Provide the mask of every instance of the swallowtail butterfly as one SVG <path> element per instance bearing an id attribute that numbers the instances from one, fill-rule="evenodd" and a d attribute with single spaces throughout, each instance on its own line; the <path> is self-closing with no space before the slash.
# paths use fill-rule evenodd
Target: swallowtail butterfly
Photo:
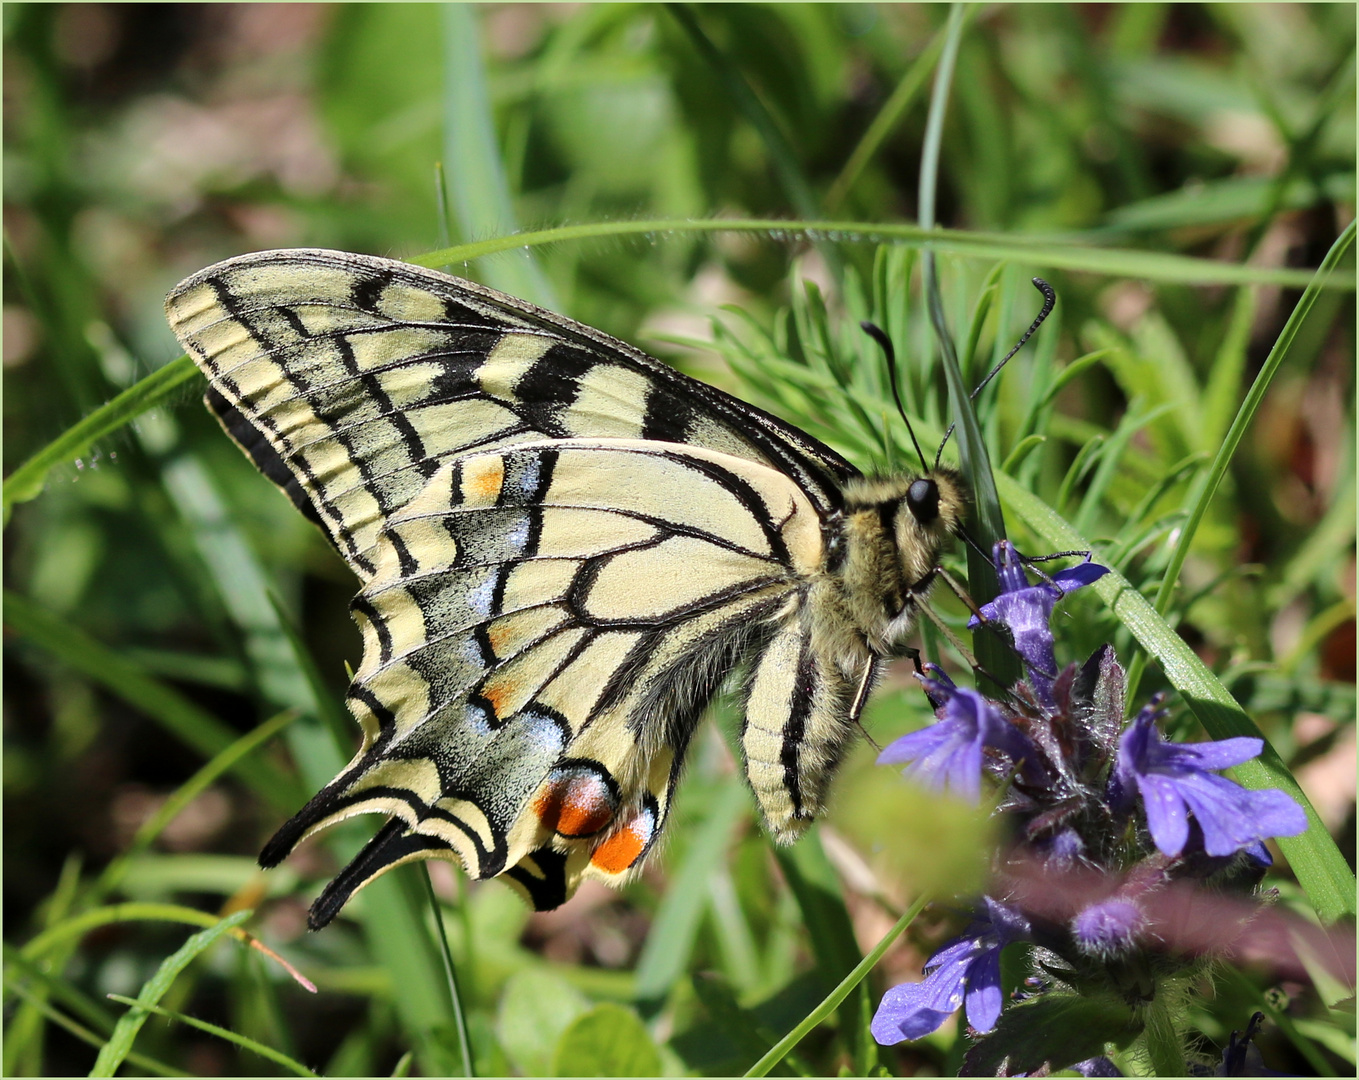
<path id="1" fill-rule="evenodd" d="M 382 813 L 388 820 L 312 905 L 311 926 L 325 926 L 356 890 L 389 868 L 416 858 L 454 858 L 475 879 L 502 876 L 541 911 L 561 905 L 587 877 L 616 885 L 638 870 L 664 826 L 689 742 L 705 708 L 734 669 L 739 671 L 745 773 L 770 834 L 790 843 L 825 807 L 828 786 L 874 679 L 911 627 L 945 541 L 960 528 L 967 493 L 959 474 L 937 465 L 917 475 L 871 480 L 818 440 L 597 330 L 472 282 L 395 261 L 316 249 L 253 253 L 208 268 L 177 285 L 165 303 L 171 327 L 210 382 L 206 402 L 247 455 L 325 533 L 361 580 L 351 611 L 363 634 L 363 656 L 346 699 L 364 734 L 356 757 L 267 842 L 260 864 L 275 866 L 306 836 L 358 813 Z"/>

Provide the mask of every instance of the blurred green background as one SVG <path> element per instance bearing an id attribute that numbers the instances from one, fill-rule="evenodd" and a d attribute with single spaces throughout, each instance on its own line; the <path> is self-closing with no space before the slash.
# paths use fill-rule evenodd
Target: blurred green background
<path id="1" fill-rule="evenodd" d="M 4 8 L 4 456 L 6 473 L 111 397 L 179 355 L 161 298 L 182 277 L 222 257 L 300 244 L 408 257 L 456 242 L 579 222 L 689 217 L 915 221 L 922 130 L 946 7 L 929 5 L 6 4 Z M 456 1032 L 423 902 L 421 871 L 407 868 L 376 886 L 335 927 L 304 935 L 303 913 L 346 845 L 376 819 L 261 876 L 253 867 L 262 840 L 343 761 L 358 740 L 338 706 L 359 639 L 346 614 L 354 579 L 317 533 L 255 472 L 197 402 L 200 383 L 50 474 L 45 491 L 15 507 L 5 533 L 4 691 L 7 1075 L 66 1074 L 90 1069 L 96 1051 L 41 1009 L 74 1018 L 101 1039 L 119 1009 L 104 993 L 134 994 L 189 928 L 167 921 L 117 920 L 26 961 L 17 947 L 72 915 L 116 900 L 259 909 L 251 930 L 295 961 L 323 991 L 313 997 L 257 954 L 222 946 L 162 1002 L 247 1034 L 334 1076 L 458 1067 Z M 1301 290 L 1272 284 L 1224 287 L 1050 270 L 1043 253 L 1086 244 L 1223 259 L 1263 270 L 1315 267 L 1355 212 L 1354 8 L 1348 5 L 1001 5 L 969 11 L 943 139 L 937 217 L 947 227 L 1031 237 L 1034 265 L 946 258 L 943 281 L 958 335 L 989 281 L 999 291 L 979 349 L 1003 351 L 1037 309 L 1026 276 L 1041 271 L 1058 288 L 1059 310 L 988 406 L 988 433 L 999 465 L 1026 435 L 1042 434 L 1011 471 L 1102 546 L 1096 549 L 1151 592 L 1183 518 L 1180 508 Z M 726 1073 L 746 1068 L 840 978 L 932 874 L 966 873 L 968 842 L 943 843 L 955 819 L 886 795 L 879 823 L 856 815 L 775 859 L 713 727 L 699 741 L 666 847 L 619 895 L 590 889 L 558 913 L 531 915 L 500 885 L 436 869 L 480 1073 Z M 1258 721 L 1310 794 L 1344 850 L 1354 851 L 1354 308 L 1352 290 L 1320 299 L 1195 541 L 1173 614 L 1183 635 Z M 870 467 L 879 416 L 839 425 L 835 411 L 772 383 L 753 356 L 837 357 L 877 281 L 916 297 L 910 253 L 791 236 L 660 233 L 559 243 L 451 269 L 549 305 L 783 413 Z M 949 1030 L 921 1043 L 881 1052 L 854 1026 L 883 987 L 915 973 L 941 925 L 937 919 L 891 953 L 870 994 L 802 1044 L 796 1066 L 810 1072 L 957 1069 Z M 281 1070 L 257 1054 L 155 1019 L 140 1033 L 134 1069 L 271 1075 Z M 287 733 L 207 782 L 153 839 L 137 834 L 198 769 L 266 718 L 294 708 Z M 883 743 L 928 714 L 904 673 L 878 693 L 868 729 Z M 1112 639 L 1128 659 L 1132 639 L 1092 602 L 1071 602 L 1068 662 Z M 883 834 L 906 834 L 918 881 L 881 881 L 865 858 Z M 911 400 L 937 418 L 939 381 L 922 318 L 903 332 L 920 346 Z M 1196 1020 L 1208 1046 L 1244 1024 L 1251 997 L 1206 1000 Z M 1294 1006 L 1326 1062 L 1347 1069 L 1345 1041 Z M 1040 409 L 1038 391 L 1070 360 L 1100 353 Z M 1273 1068 L 1305 1070 L 1296 1042 L 1275 1039 Z M 937 866 L 940 848 L 961 849 L 960 869 Z M 441 212 L 435 163 L 443 163 L 448 208 Z"/>

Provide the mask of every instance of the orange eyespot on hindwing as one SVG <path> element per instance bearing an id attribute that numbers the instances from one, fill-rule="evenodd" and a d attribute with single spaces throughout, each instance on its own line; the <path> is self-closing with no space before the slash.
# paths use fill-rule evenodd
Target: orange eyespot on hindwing
<path id="1" fill-rule="evenodd" d="M 599 844 L 591 854 L 591 863 L 599 869 L 612 874 L 620 874 L 632 867 L 648 850 L 655 835 L 658 815 L 654 800 L 648 795 L 641 810 L 622 827 Z"/>
<path id="2" fill-rule="evenodd" d="M 534 810 L 543 826 L 565 837 L 585 837 L 599 833 L 613 821 L 619 802 L 617 783 L 601 764 L 587 761 L 561 763 L 551 771 L 534 801 Z"/>

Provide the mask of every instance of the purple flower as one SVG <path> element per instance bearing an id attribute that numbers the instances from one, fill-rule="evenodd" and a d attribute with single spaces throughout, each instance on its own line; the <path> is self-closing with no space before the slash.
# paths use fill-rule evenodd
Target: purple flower
<path id="1" fill-rule="evenodd" d="M 1063 828 L 1051 836 L 1037 841 L 1035 846 L 1053 870 L 1062 870 L 1074 868 L 1085 856 L 1086 844 L 1078 832 L 1071 828 Z"/>
<path id="2" fill-rule="evenodd" d="M 1286 1076 L 1291 1074 L 1264 1069 L 1261 1052 L 1253 1040 L 1258 1037 L 1265 1018 L 1263 1013 L 1255 1012 L 1244 1031 L 1232 1030 L 1227 1047 L 1223 1050 L 1221 1062 L 1211 1075 L 1221 1077 L 1267 1077 Z"/>
<path id="3" fill-rule="evenodd" d="M 1178 856 L 1189 840 L 1189 815 L 1191 811 L 1201 830 L 1205 854 L 1225 857 L 1245 848 L 1256 852 L 1260 841 L 1268 837 L 1294 836 L 1307 828 L 1306 814 L 1292 798 L 1278 789 L 1249 790 L 1211 772 L 1237 765 L 1257 756 L 1263 748 L 1263 739 L 1244 737 L 1185 745 L 1164 742 L 1154 724 L 1158 714 L 1154 703 L 1143 708 L 1121 736 L 1115 767 L 1109 781 L 1109 804 L 1116 810 L 1127 813 L 1140 793 L 1153 843 L 1165 855 Z"/>
<path id="4" fill-rule="evenodd" d="M 1121 897 L 1113 897 L 1089 905 L 1076 914 L 1071 923 L 1073 938 L 1078 949 L 1085 954 L 1102 959 L 1108 959 L 1129 953 L 1136 943 L 1137 937 L 1145 922 L 1142 910 L 1134 901 Z"/>
<path id="5" fill-rule="evenodd" d="M 1087 1059 L 1067 1067 L 1070 1071 L 1078 1072 L 1081 1076 L 1095 1078 L 1107 1078 L 1120 1077 L 1124 1075 L 1109 1058 L 1101 1056 Z"/>
<path id="6" fill-rule="evenodd" d="M 871 1025 L 871 1034 L 882 1046 L 917 1039 L 936 1030 L 964 1003 L 968 1023 L 979 1032 L 992 1030 L 1001 1012 L 1000 955 L 1005 944 L 1030 938 L 1030 924 L 1017 910 L 983 896 L 983 908 L 964 934 L 943 946 L 926 964 L 924 982 L 900 984 L 884 994 Z"/>
<path id="7" fill-rule="evenodd" d="M 1041 704 L 1051 713 L 1057 710 L 1052 695 L 1052 683 L 1058 672 L 1049 620 L 1056 603 L 1066 594 L 1091 583 L 1108 573 L 1108 569 L 1088 560 L 1076 566 L 1062 570 L 1036 586 L 1030 585 L 1019 554 L 1008 540 L 1000 540 L 993 547 L 993 561 L 999 577 L 1002 591 L 995 599 L 979 608 L 985 619 L 1000 623 L 1008 628 L 1016 649 L 1028 670 L 1029 680 Z M 981 623 L 974 615 L 967 624 L 973 629 Z"/>
<path id="8" fill-rule="evenodd" d="M 979 799 L 984 747 L 1000 751 L 1024 768 L 1035 769 L 1038 756 L 1036 749 L 1025 735 L 1005 720 L 995 705 L 975 690 L 956 687 L 935 665 L 929 665 L 938 678 L 919 677 L 933 699 L 944 701 L 938 712 L 938 722 L 897 739 L 886 747 L 877 759 L 879 764 L 905 764 L 904 775 L 936 790 L 947 789 L 975 804 Z"/>

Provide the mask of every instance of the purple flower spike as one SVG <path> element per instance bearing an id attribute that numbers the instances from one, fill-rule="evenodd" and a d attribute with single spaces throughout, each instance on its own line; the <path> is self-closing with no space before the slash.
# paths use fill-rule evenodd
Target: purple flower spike
<path id="1" fill-rule="evenodd" d="M 899 738 L 887 746 L 876 760 L 880 764 L 903 764 L 905 776 L 936 790 L 945 789 L 975 804 L 979 801 L 984 747 L 1001 752 L 1030 770 L 1035 769 L 1039 754 L 1029 738 L 1005 720 L 997 708 L 977 691 L 958 687 L 946 680 L 923 678 L 922 682 L 934 698 L 944 702 L 938 722 Z"/>
<path id="2" fill-rule="evenodd" d="M 1249 790 L 1211 771 L 1238 765 L 1258 755 L 1264 746 L 1262 739 L 1246 737 L 1184 745 L 1164 742 L 1154 724 L 1158 714 L 1153 704 L 1143 708 L 1121 737 L 1116 764 L 1109 782 L 1109 803 L 1117 810 L 1128 811 L 1140 793 L 1150 834 L 1157 848 L 1168 857 L 1181 854 L 1189 838 L 1189 815 L 1191 811 L 1202 832 L 1205 854 L 1225 857 L 1245 848 L 1255 851 L 1264 838 L 1298 835 L 1308 827 L 1304 811 L 1292 798 L 1278 789 Z"/>
<path id="3" fill-rule="evenodd" d="M 1107 568 L 1089 561 L 1060 571 L 1037 586 L 1030 585 L 1018 552 L 1006 539 L 994 545 L 993 559 L 1002 587 L 1002 593 L 979 609 L 985 618 L 1005 625 L 1009 630 L 1040 702 L 1051 712 L 1056 708 L 1051 691 L 1057 668 L 1049 620 L 1056 603 L 1066 594 L 1093 582 L 1108 572 Z M 978 626 L 979 620 L 973 615 L 968 624 L 969 629 Z"/>
<path id="4" fill-rule="evenodd" d="M 1130 899 L 1113 897 L 1090 905 L 1078 912 L 1072 921 L 1071 928 L 1076 945 L 1082 952 L 1097 958 L 1108 959 L 1130 952 L 1136 943 L 1137 935 L 1146 922 L 1141 908 Z"/>
<path id="5" fill-rule="evenodd" d="M 918 1039 L 938 1029 L 964 1003 L 968 1023 L 981 1033 L 993 1029 L 1001 1011 L 1000 954 L 1005 944 L 1030 938 L 1030 925 L 1018 911 L 983 896 L 984 907 L 964 934 L 943 946 L 925 965 L 926 977 L 923 982 L 897 985 L 884 994 L 871 1025 L 871 1034 L 880 1045 L 892 1045 L 902 1041 Z"/>

